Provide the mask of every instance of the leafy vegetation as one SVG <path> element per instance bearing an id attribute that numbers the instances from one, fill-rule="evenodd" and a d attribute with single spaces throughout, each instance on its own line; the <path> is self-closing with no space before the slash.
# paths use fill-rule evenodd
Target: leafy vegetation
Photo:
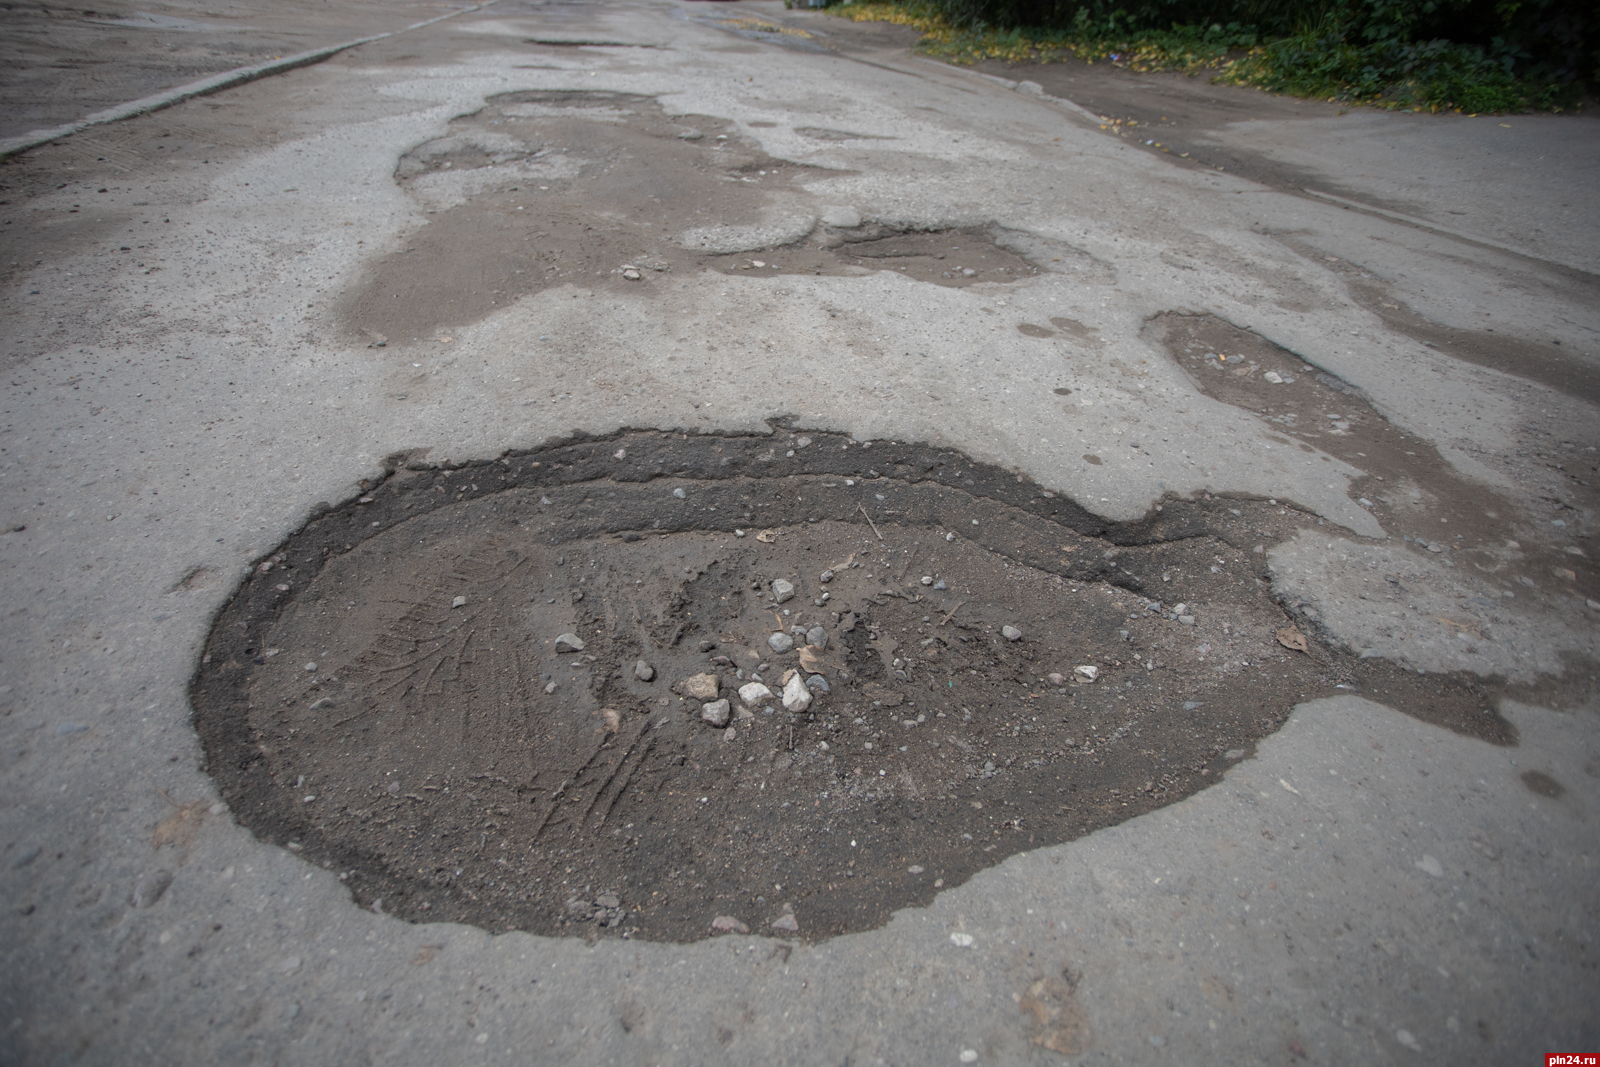
<path id="1" fill-rule="evenodd" d="M 1572 109 L 1581 103 L 1587 82 L 1600 82 L 1600 9 L 1579 0 L 1304 0 L 1274 4 L 1253 0 L 933 0 L 863 0 L 833 10 L 857 21 L 888 21 L 920 30 L 920 52 L 960 64 L 987 59 L 1048 62 L 1070 56 L 1089 62 L 1107 60 L 1136 71 L 1211 72 L 1215 80 L 1289 94 L 1387 107 L 1475 112 Z"/>

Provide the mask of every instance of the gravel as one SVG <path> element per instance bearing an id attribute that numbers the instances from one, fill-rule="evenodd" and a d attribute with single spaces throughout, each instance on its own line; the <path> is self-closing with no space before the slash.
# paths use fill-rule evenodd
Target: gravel
<path id="1" fill-rule="evenodd" d="M 720 728 L 727 726 L 731 715 L 730 702 L 726 699 L 720 699 L 703 704 L 701 710 L 701 718 L 712 726 Z"/>

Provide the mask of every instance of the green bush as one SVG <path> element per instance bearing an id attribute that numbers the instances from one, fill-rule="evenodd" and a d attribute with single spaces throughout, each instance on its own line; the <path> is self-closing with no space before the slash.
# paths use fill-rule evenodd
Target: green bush
<path id="1" fill-rule="evenodd" d="M 1600 6 L 1593 0 L 1290 0 L 1273 4 L 1259 0 L 902 0 L 852 5 L 842 10 L 854 18 L 887 18 L 924 29 L 922 50 L 958 61 L 984 58 L 1045 59 L 1066 51 L 1091 61 L 1108 55 L 1138 70 L 1216 68 L 1220 80 L 1281 92 L 1403 107 L 1458 108 L 1468 112 L 1568 108 L 1580 102 L 1587 82 L 1600 83 Z"/>

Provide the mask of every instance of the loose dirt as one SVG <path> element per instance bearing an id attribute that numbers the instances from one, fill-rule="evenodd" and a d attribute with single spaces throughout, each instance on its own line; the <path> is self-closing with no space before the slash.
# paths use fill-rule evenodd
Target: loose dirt
<path id="1" fill-rule="evenodd" d="M 1017 851 L 1068 840 L 1188 796 L 1245 756 L 1303 699 L 1356 691 L 1433 722 L 1501 744 L 1514 736 L 1490 706 L 1496 689 L 1469 678 L 1421 675 L 1310 643 L 1296 652 L 1298 632 L 1264 582 L 1264 549 L 1316 519 L 1260 500 L 1170 499 L 1137 523 L 1111 524 L 1027 480 L 946 450 L 778 429 L 770 438 L 627 433 L 446 471 L 401 455 L 391 477 L 359 499 L 316 518 L 258 566 L 217 620 L 191 694 L 210 769 L 237 817 L 259 835 L 339 872 L 362 905 L 408 917 L 559 934 L 685 941 L 740 927 L 812 940 L 872 927 Z M 813 687 L 808 706 L 740 688 L 757 681 L 778 692 L 792 672 Z"/>

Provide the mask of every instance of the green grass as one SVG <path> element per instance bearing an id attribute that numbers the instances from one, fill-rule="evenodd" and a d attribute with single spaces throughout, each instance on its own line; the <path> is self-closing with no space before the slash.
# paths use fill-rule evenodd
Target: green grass
<path id="1" fill-rule="evenodd" d="M 1173 71 L 1192 75 L 1209 74 L 1214 82 L 1250 86 L 1270 92 L 1385 108 L 1476 113 L 1574 110 L 1582 101 L 1578 82 L 1557 83 L 1520 77 L 1477 47 L 1440 41 L 1351 44 L 1332 21 L 1289 36 L 1260 39 L 1250 28 L 1237 25 L 1177 26 L 1167 31 L 1130 30 L 1082 25 L 1072 30 L 1002 29 L 957 26 L 927 0 L 864 0 L 827 9 L 830 13 L 856 21 L 883 21 L 911 27 L 922 32 L 917 52 L 960 65 L 986 60 L 1047 63 L 1069 57 L 1092 63 L 1105 61 L 1136 72 Z"/>

